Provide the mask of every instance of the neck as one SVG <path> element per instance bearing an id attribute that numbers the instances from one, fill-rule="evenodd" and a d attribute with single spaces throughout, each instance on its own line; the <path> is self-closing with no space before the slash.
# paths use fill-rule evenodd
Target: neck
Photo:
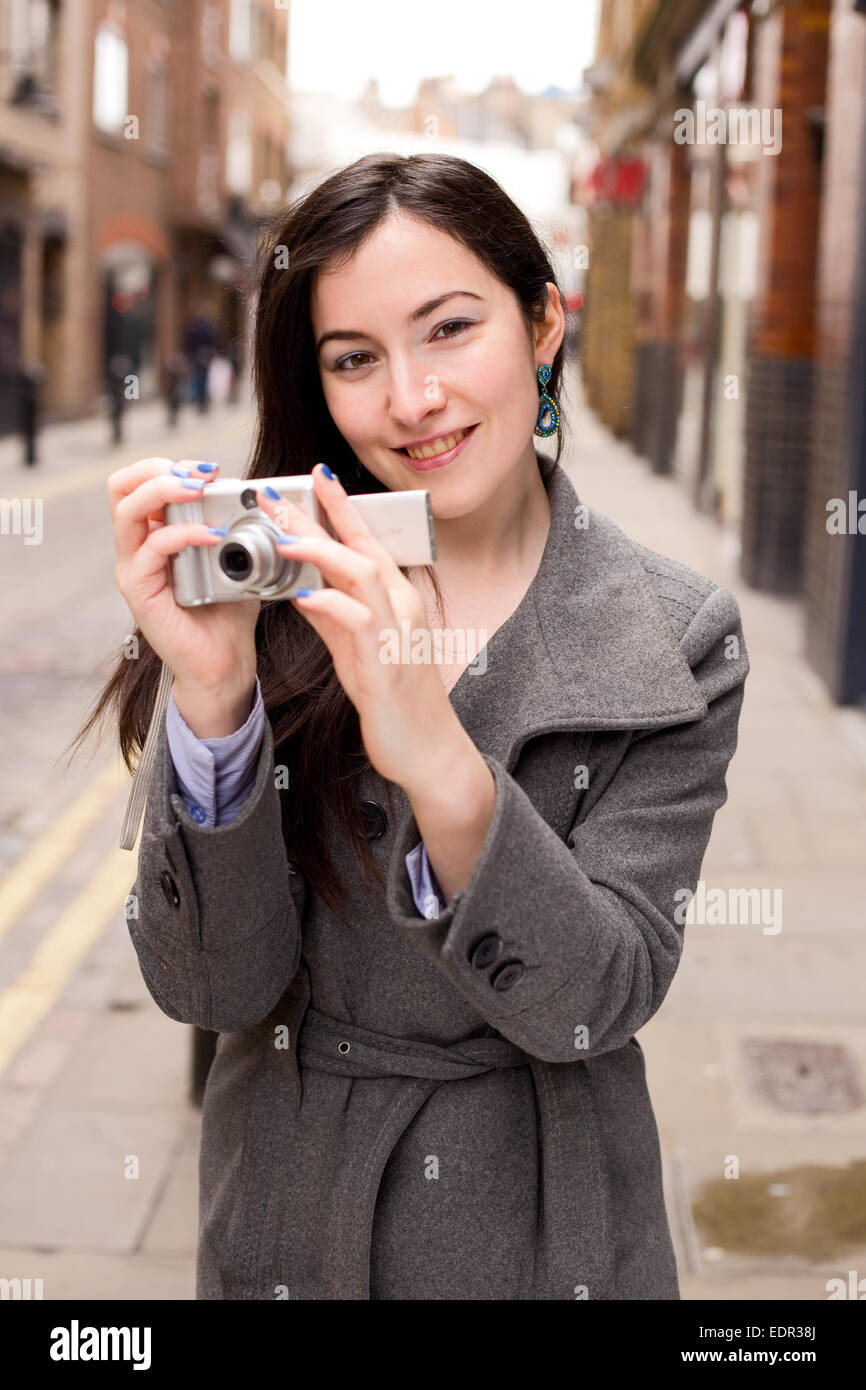
<path id="1" fill-rule="evenodd" d="M 463 599 L 483 602 L 485 592 L 493 597 L 502 593 L 504 575 L 512 580 L 530 570 L 534 574 L 544 548 L 550 524 L 550 503 L 531 444 L 527 453 L 482 507 L 460 517 L 435 520 L 437 559 L 434 568 L 446 598 L 458 603 Z"/>

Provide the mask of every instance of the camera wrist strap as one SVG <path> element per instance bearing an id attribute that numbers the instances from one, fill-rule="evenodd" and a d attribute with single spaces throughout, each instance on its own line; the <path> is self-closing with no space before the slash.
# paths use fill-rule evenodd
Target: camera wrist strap
<path id="1" fill-rule="evenodd" d="M 161 724 L 164 717 L 173 680 L 173 672 L 166 664 L 162 663 L 153 710 L 147 734 L 131 785 L 122 826 L 119 844 L 122 849 L 133 850 L 146 800 Z"/>

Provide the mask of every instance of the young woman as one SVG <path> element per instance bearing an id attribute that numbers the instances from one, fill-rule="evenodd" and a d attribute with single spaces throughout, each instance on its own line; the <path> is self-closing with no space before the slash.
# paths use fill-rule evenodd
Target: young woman
<path id="1" fill-rule="evenodd" d="M 523 214 L 488 175 L 456 157 L 371 155 L 326 179 L 273 222 L 263 250 L 252 363 L 260 418 L 249 477 L 314 472 L 316 493 L 339 539 L 261 491 L 258 499 L 286 535 L 281 552 L 318 565 L 327 587 L 289 601 L 182 609 L 175 604 L 166 563 L 183 546 L 217 544 L 204 525 L 164 525 L 163 506 L 207 487 L 214 466 L 146 458 L 109 479 L 120 587 L 139 626 L 141 660 L 120 660 L 99 707 L 117 709 L 122 747 L 130 763 L 147 730 L 162 658 L 174 676 L 172 701 L 160 728 L 128 928 L 150 993 L 167 1016 L 220 1033 L 202 1107 L 198 1299 L 678 1299 L 677 1272 L 662 1194 L 659 1143 L 636 1032 L 662 1004 L 683 948 L 684 903 L 694 890 L 733 751 L 748 664 L 736 600 L 711 580 L 628 539 L 610 519 L 581 502 L 557 460 L 537 453 L 533 440 L 556 429 L 565 313 L 550 261 Z M 438 546 L 434 567 L 399 569 L 361 521 L 352 493 L 429 488 Z M 403 626 L 432 640 L 429 660 L 384 660 L 383 636 Z"/>

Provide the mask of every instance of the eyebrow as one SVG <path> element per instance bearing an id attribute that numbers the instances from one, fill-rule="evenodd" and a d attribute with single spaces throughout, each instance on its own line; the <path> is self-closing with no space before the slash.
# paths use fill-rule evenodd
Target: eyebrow
<path id="1" fill-rule="evenodd" d="M 407 322 L 414 323 L 425 317 L 453 297 L 466 296 L 482 301 L 483 297 L 475 292 L 460 290 L 451 290 L 424 302 L 409 314 Z M 323 345 L 330 340 L 347 340 L 370 337 L 370 335 L 359 330 L 331 330 L 321 336 L 316 345 L 316 353 L 320 351 Z"/>

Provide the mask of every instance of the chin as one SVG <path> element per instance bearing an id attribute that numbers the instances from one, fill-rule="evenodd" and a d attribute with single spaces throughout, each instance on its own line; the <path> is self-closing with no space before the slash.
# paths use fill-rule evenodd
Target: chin
<path id="1" fill-rule="evenodd" d="M 444 489 L 440 492 L 434 487 L 430 489 L 430 498 L 434 519 L 442 520 L 459 518 L 480 511 L 488 504 L 490 491 L 457 486 L 452 489 Z"/>

